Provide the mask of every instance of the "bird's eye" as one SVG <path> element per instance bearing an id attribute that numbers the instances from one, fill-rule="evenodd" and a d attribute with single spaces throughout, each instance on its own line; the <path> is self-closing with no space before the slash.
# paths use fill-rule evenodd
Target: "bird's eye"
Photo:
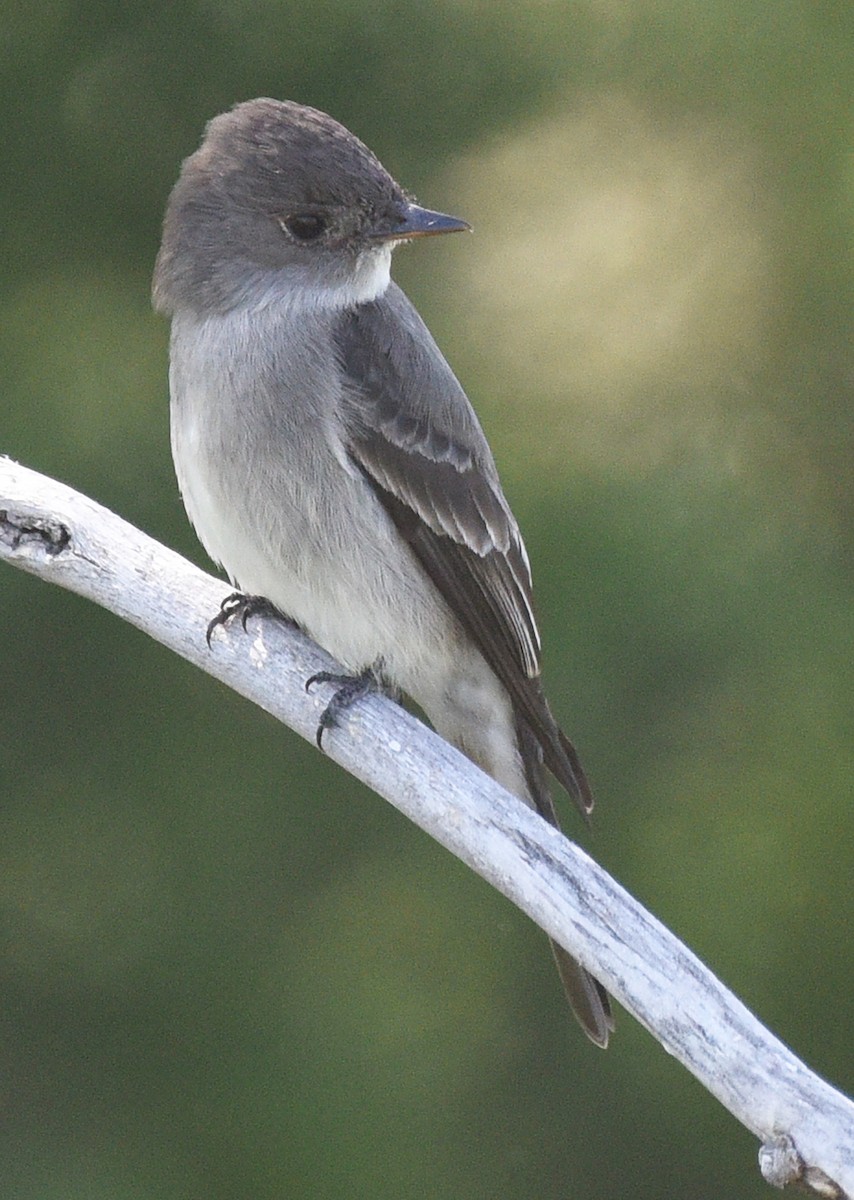
<path id="1" fill-rule="evenodd" d="M 311 213 L 296 213 L 282 219 L 281 224 L 285 231 L 297 241 L 308 242 L 315 240 L 323 234 L 328 226 L 324 217 Z"/>

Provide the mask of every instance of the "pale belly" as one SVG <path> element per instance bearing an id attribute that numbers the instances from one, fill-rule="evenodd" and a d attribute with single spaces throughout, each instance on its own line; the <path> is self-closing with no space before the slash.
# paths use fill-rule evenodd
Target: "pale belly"
<path id="1" fill-rule="evenodd" d="M 277 382 L 266 402 L 251 355 L 226 354 L 214 327 L 189 341 L 172 361 L 172 449 L 179 485 L 188 515 L 209 555 L 242 591 L 266 598 L 353 673 L 381 662 L 387 679 L 419 704 L 436 728 L 517 795 L 526 796 L 508 696 L 405 543 L 361 473 L 348 459 L 327 414 L 335 412 L 335 396 L 299 410 L 289 404 L 279 382 L 294 371 L 293 358 L 272 376 Z M 236 398 L 244 394 L 240 370 L 255 397 L 249 414 Z M 312 364 L 302 362 L 298 375 L 304 382 Z M 224 378 L 229 386 L 228 398 L 218 393 Z"/>

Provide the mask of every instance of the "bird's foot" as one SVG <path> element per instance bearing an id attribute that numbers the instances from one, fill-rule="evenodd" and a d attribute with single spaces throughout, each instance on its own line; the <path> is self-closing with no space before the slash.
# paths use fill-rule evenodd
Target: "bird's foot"
<path id="1" fill-rule="evenodd" d="M 358 701 L 364 697 L 382 689 L 380 664 L 374 664 L 356 675 L 322 671 L 313 675 L 306 681 L 305 688 L 308 693 L 315 684 L 328 683 L 336 685 L 337 689 L 329 702 L 321 714 L 316 733 L 316 741 L 319 749 L 323 750 L 322 741 L 325 732 L 339 723 L 341 717 Z"/>
<path id="2" fill-rule="evenodd" d="M 280 620 L 287 620 L 271 602 L 264 597 L 255 595 L 247 595 L 240 592 L 231 592 L 221 603 L 219 613 L 209 622 L 206 633 L 206 640 L 210 648 L 213 633 L 216 628 L 225 625 L 238 616 L 246 632 L 248 619 L 260 615 L 274 617 Z"/>

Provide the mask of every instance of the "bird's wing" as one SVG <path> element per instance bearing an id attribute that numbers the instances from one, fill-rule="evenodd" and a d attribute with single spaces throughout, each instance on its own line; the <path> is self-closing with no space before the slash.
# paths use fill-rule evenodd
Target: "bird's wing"
<path id="1" fill-rule="evenodd" d="M 342 316 L 335 331 L 336 349 L 345 379 L 344 405 L 348 451 L 432 581 L 510 695 L 517 716 L 531 729 L 547 766 L 587 815 L 593 806 L 590 790 L 574 749 L 551 716 L 540 685 L 540 642 L 533 611 L 529 563 L 518 527 L 502 491 L 492 456 L 469 401 L 422 321 L 401 290 L 392 284 L 382 298 Z"/>

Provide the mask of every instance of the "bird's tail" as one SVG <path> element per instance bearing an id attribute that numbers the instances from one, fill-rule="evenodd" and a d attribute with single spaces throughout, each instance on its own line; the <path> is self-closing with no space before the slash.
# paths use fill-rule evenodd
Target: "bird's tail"
<path id="1" fill-rule="evenodd" d="M 562 946 L 551 940 L 551 945 L 563 987 L 574 1014 L 590 1040 L 603 1048 L 607 1046 L 610 1032 L 615 1028 L 609 996 L 602 984 L 574 959 Z M 541 815 L 555 827 L 560 827 L 553 801 L 550 794 L 543 761 L 543 753 L 541 744 L 523 718 L 517 718 L 517 738 L 531 800 Z"/>

